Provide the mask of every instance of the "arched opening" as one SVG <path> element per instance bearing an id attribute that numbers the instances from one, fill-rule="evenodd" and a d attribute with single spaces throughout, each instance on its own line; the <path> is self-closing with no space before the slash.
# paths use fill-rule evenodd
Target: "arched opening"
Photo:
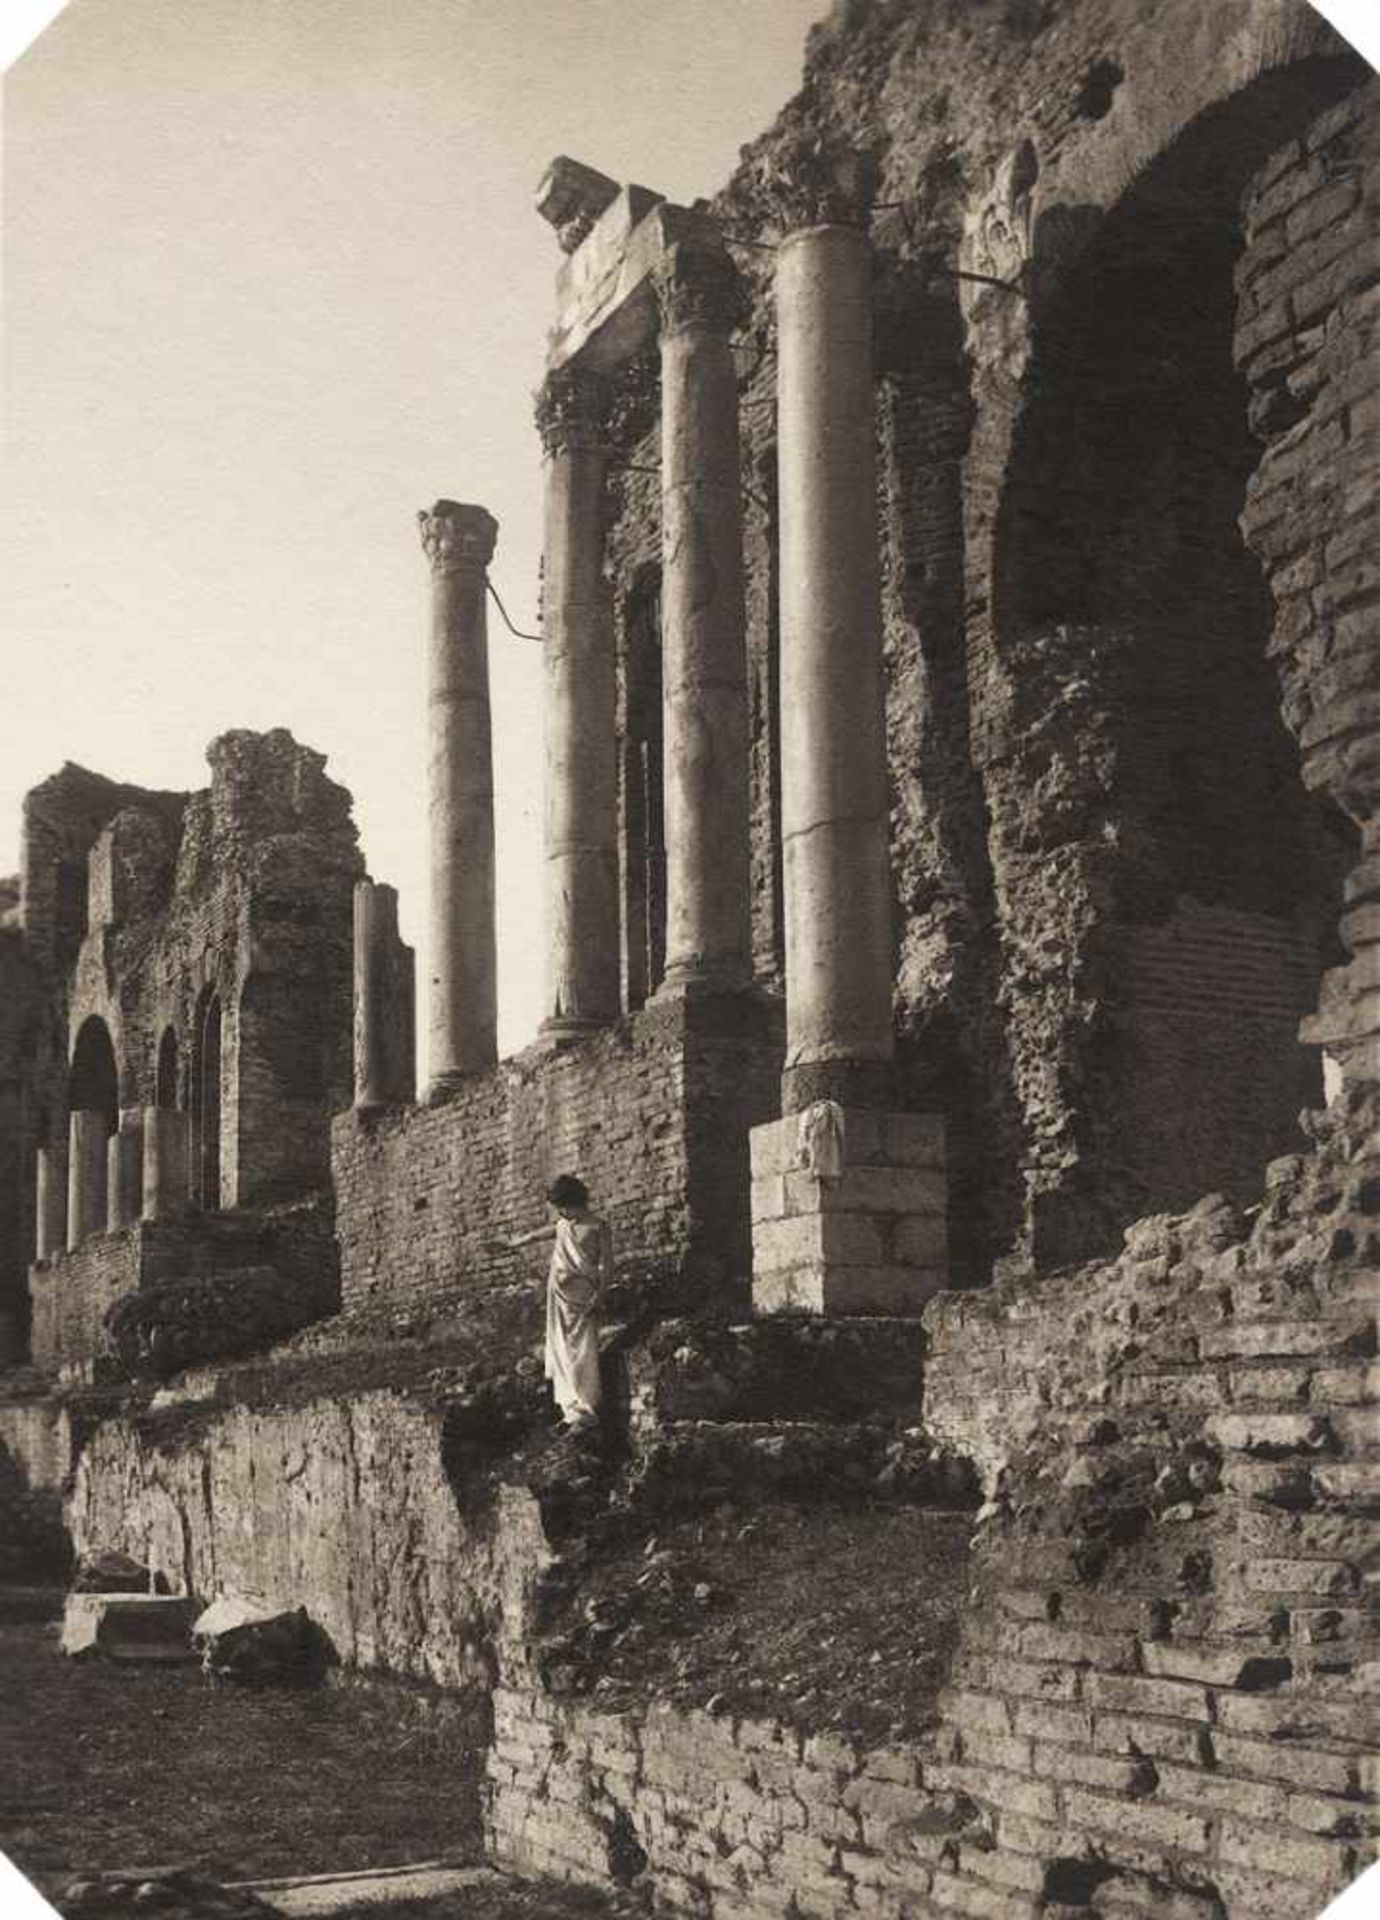
<path id="1" fill-rule="evenodd" d="M 107 1134 L 114 1132 L 118 1124 L 118 1074 L 114 1049 L 108 1027 L 102 1018 L 92 1015 L 83 1022 L 74 1045 L 69 1077 L 69 1110 L 98 1112 L 104 1117 Z"/>
<path id="2" fill-rule="evenodd" d="M 75 1040 L 68 1080 L 69 1133 L 67 1230 L 67 1246 L 74 1249 L 93 1235 L 106 1231 L 107 1224 L 109 1141 L 118 1128 L 119 1096 L 118 1070 L 111 1036 L 104 1020 L 93 1014 L 82 1023 Z"/>
<path id="3" fill-rule="evenodd" d="M 629 1011 L 641 1005 L 658 986 L 664 974 L 666 937 L 666 862 L 664 805 L 663 694 L 661 630 L 661 577 L 659 569 L 649 568 L 637 580 L 625 608 L 624 717 L 620 774 L 622 823 L 622 894 L 624 1001 Z"/>
<path id="4" fill-rule="evenodd" d="M 159 1043 L 155 1079 L 155 1105 L 161 1109 L 174 1109 L 178 1106 L 179 1050 L 175 1032 L 170 1025 L 164 1030 Z"/>
<path id="5" fill-rule="evenodd" d="M 1064 1260 L 1097 1250 L 1135 1213 L 1181 1207 L 1211 1188 L 1253 1199 L 1265 1161 L 1297 1143 L 1296 1112 L 1322 1096 L 1320 1059 L 1296 1039 L 1333 952 L 1336 909 L 1352 836 L 1341 814 L 1305 790 L 1269 653 L 1272 603 L 1237 524 L 1261 450 L 1249 427 L 1247 389 L 1233 362 L 1234 278 L 1243 242 L 1240 197 L 1253 170 L 1336 93 L 1340 77 L 1319 64 L 1267 79 L 1195 123 L 1125 196 L 1035 315 L 1034 347 L 999 527 L 994 583 L 998 638 L 1017 711 L 1021 889 L 1030 926 L 1016 936 L 1039 960 L 1041 937 L 1069 947 L 1047 970 L 1048 1032 L 1032 1017 L 1028 1042 L 1058 1067 L 1028 1066 L 1027 1116 L 1033 1116 L 1032 1190 L 1051 1203 L 1043 1254 Z"/>
<path id="6" fill-rule="evenodd" d="M 222 1005 L 219 995 L 207 987 L 199 998 L 194 1025 L 189 1087 L 191 1118 L 191 1196 L 195 1204 L 208 1212 L 221 1206 L 221 1145 Z"/>

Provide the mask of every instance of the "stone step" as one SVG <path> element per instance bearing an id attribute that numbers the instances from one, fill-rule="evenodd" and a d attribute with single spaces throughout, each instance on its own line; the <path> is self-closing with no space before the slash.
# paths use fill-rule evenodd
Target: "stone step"
<path id="1" fill-rule="evenodd" d="M 650 1433 L 668 1422 L 691 1420 L 853 1422 L 882 1415 L 918 1420 L 922 1403 L 924 1334 L 916 1320 L 895 1318 L 831 1319 L 781 1315 L 734 1323 L 664 1320 L 627 1354 L 631 1425 L 635 1433 Z"/>
<path id="2" fill-rule="evenodd" d="M 128 1593 L 71 1593 L 66 1597 L 60 1641 L 61 1650 L 70 1656 L 102 1655 L 120 1661 L 191 1661 L 199 1657 L 191 1642 L 191 1627 L 197 1611 L 196 1603 L 188 1597 Z"/>
<path id="3" fill-rule="evenodd" d="M 694 1510 L 726 1502 L 866 1500 L 875 1499 L 936 1508 L 967 1508 L 979 1505 L 980 1487 L 971 1461 L 935 1448 L 919 1428 L 896 1430 L 858 1423 L 811 1421 L 735 1421 L 685 1420 L 665 1423 L 635 1445 L 633 1488 L 638 1507 L 656 1513 Z"/>

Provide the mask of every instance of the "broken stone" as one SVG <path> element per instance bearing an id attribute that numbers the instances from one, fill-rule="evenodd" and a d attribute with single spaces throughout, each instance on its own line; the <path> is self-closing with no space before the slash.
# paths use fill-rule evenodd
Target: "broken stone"
<path id="1" fill-rule="evenodd" d="M 104 1550 L 83 1557 L 79 1563 L 71 1584 L 71 1592 L 87 1594 L 147 1593 L 154 1590 L 155 1583 L 148 1568 L 124 1553 L 114 1550 Z"/>
<path id="2" fill-rule="evenodd" d="M 289 1611 L 249 1597 L 221 1596 L 197 1617 L 190 1631 L 201 1652 L 203 1670 L 214 1678 L 248 1684 L 309 1685 L 319 1682 L 333 1654 L 328 1639 L 301 1607 Z"/>

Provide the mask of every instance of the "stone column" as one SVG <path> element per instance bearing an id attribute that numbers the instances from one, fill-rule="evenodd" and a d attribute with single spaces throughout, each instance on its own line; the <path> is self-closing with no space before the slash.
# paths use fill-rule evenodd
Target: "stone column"
<path id="1" fill-rule="evenodd" d="M 37 1149 L 36 1186 L 36 1261 L 50 1261 L 65 1248 L 67 1236 L 68 1173 L 66 1148 L 56 1143 Z"/>
<path id="2" fill-rule="evenodd" d="M 188 1210 L 190 1198 L 189 1179 L 190 1148 L 188 1114 L 172 1107 L 151 1107 L 144 1110 L 142 1217 L 147 1220 L 167 1221 L 181 1219 Z"/>
<path id="3" fill-rule="evenodd" d="M 786 919 L 787 1047 L 782 1106 L 792 1112 L 824 1097 L 867 1105 L 888 1103 L 893 1060 L 889 832 L 874 445 L 870 242 L 855 226 L 824 224 L 794 232 L 780 246 L 777 269 L 783 851 Z"/>
<path id="4" fill-rule="evenodd" d="M 107 1218 L 108 1142 L 111 1132 L 107 1115 L 103 1110 L 75 1109 L 70 1113 L 68 1166 L 67 1249 L 74 1250 L 88 1238 L 106 1230 Z"/>
<path id="5" fill-rule="evenodd" d="M 545 449 L 544 626 L 546 674 L 546 845 L 548 924 L 548 1012 L 541 1031 L 554 1040 L 609 1022 L 619 1013 L 619 947 L 614 636 L 609 594 L 603 573 L 606 478 L 610 452 L 604 439 L 606 394 L 600 382 L 566 368 L 549 375 L 538 401 L 537 418 Z"/>
<path id="6" fill-rule="evenodd" d="M 106 1230 L 114 1233 L 137 1221 L 142 1209 L 143 1187 L 143 1116 L 140 1108 L 121 1111 L 117 1130 L 109 1136 L 107 1144 L 107 1205 Z"/>
<path id="7" fill-rule="evenodd" d="M 671 247 L 655 279 L 661 317 L 662 433 L 662 612 L 667 918 L 664 990 L 746 987 L 751 979 L 748 731 L 737 378 L 729 339 L 742 305 L 738 275 L 726 254 L 680 244 Z"/>
<path id="8" fill-rule="evenodd" d="M 874 453 L 870 246 L 859 227 L 828 222 L 793 233 L 780 247 L 777 266 L 783 839 L 786 922 L 787 1057 L 783 1083 L 783 1118 L 752 1131 L 753 1302 L 759 1311 L 802 1310 L 827 1314 L 916 1315 L 948 1278 L 946 1138 L 940 1117 L 894 1113 L 889 822 Z"/>
<path id="9" fill-rule="evenodd" d="M 486 570 L 494 548 L 498 524 L 484 508 L 442 500 L 418 516 L 421 538 L 433 571 L 428 693 L 429 714 L 430 916 L 429 1072 L 432 1098 L 497 1062 L 492 751 L 485 606 Z"/>
<path id="10" fill-rule="evenodd" d="M 394 887 L 365 880 L 357 882 L 354 891 L 354 1104 L 357 1110 L 411 1102 L 415 1096 L 414 955 L 400 939 L 398 928 L 398 896 Z"/>

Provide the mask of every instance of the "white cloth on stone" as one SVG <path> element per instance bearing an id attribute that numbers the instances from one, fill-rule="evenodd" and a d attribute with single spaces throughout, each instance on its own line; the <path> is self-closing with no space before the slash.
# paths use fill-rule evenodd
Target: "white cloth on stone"
<path id="1" fill-rule="evenodd" d="M 602 1282 L 607 1278 L 610 1262 L 609 1230 L 605 1222 L 592 1218 L 573 1220 L 557 1219 L 548 1278 L 545 1357 L 545 1374 L 551 1380 L 558 1406 L 569 1424 L 584 1424 L 597 1419 L 600 1399 L 600 1357 L 596 1308 Z"/>

